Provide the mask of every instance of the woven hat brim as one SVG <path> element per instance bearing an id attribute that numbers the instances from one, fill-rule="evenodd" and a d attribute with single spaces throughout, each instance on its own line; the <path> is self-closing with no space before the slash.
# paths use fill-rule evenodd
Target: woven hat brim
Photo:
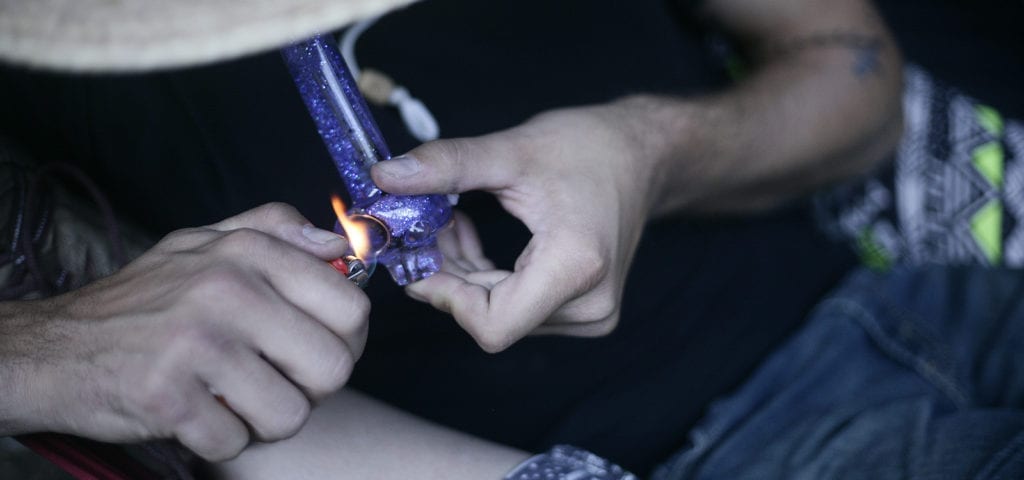
<path id="1" fill-rule="evenodd" d="M 409 3 L 414 0 L 0 0 L 0 60 L 37 68 L 81 72 L 129 72 L 188 66 L 219 61 L 274 48 L 323 32 L 332 30 L 362 18 L 382 13 Z"/>

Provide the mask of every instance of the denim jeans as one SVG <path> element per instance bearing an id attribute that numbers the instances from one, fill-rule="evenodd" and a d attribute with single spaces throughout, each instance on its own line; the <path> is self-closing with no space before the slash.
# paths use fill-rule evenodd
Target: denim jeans
<path id="1" fill-rule="evenodd" d="M 655 479 L 903 479 L 1024 478 L 1024 272 L 975 268 L 935 267 L 897 270 L 887 273 L 858 271 L 812 313 L 807 324 L 777 351 L 732 395 L 714 404 L 691 434 L 689 445 L 656 470 Z"/>

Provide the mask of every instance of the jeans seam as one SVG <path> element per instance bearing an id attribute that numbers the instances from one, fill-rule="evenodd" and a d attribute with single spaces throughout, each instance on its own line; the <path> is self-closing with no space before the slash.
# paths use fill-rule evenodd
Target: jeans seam
<path id="1" fill-rule="evenodd" d="M 872 313 L 854 300 L 843 298 L 837 298 L 825 301 L 844 314 L 852 321 L 861 327 L 880 351 L 892 359 L 909 367 L 926 381 L 937 389 L 959 408 L 964 408 L 970 405 L 969 396 L 958 386 L 956 381 L 943 373 L 930 362 L 921 358 L 906 348 L 899 342 L 891 338 Z"/>

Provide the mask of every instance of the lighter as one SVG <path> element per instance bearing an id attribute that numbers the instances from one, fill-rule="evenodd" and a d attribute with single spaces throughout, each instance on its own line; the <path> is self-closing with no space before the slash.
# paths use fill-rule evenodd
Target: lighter
<path id="1" fill-rule="evenodd" d="M 354 255 L 346 255 L 329 262 L 332 267 L 345 276 L 357 286 L 364 289 L 368 283 L 371 273 L 366 267 L 364 262 Z"/>
<path id="2" fill-rule="evenodd" d="M 452 213 L 448 198 L 442 195 L 399 196 L 383 193 L 370 178 L 370 167 L 377 162 L 390 159 L 390 153 L 350 73 L 330 37 L 318 34 L 312 38 L 283 48 L 282 54 L 301 95 L 340 174 L 351 199 L 350 217 L 363 219 L 373 229 L 381 230 L 371 236 L 376 260 L 385 266 L 396 283 L 405 285 L 427 277 L 439 271 L 443 258 L 437 246 L 436 234 L 451 221 Z"/>

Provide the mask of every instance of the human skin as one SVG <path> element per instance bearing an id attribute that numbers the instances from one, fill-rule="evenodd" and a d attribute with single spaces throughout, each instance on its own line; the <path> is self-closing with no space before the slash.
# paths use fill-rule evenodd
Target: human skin
<path id="1" fill-rule="evenodd" d="M 232 461 L 211 466 L 211 475 L 220 479 L 271 480 L 304 479 L 371 479 L 474 480 L 500 478 L 513 467 L 527 458 L 527 453 L 483 440 L 431 423 L 389 406 L 350 389 L 346 389 L 325 400 L 313 413 L 308 425 L 294 437 L 277 443 L 254 445 Z"/>
<path id="2" fill-rule="evenodd" d="M 857 0 L 779 0 L 710 0 L 704 4 L 708 19 L 735 35 L 756 67 L 750 77 L 719 94 L 697 98 L 637 95 L 606 104 L 549 111 L 511 129 L 479 137 L 435 141 L 373 168 L 374 179 L 384 190 L 396 193 L 453 193 L 482 189 L 494 194 L 506 210 L 524 222 L 534 235 L 511 272 L 494 269 L 469 219 L 458 213 L 455 224 L 438 238 L 447 260 L 443 272 L 406 288 L 410 295 L 449 313 L 486 351 L 499 352 L 527 334 L 603 335 L 615 327 L 624 279 L 643 224 L 649 219 L 667 215 L 740 213 L 767 209 L 826 184 L 869 171 L 893 149 L 901 131 L 901 58 L 888 33 L 869 3 Z M 315 423 L 292 439 L 251 449 L 233 461 L 216 467 L 225 478 L 421 478 L 425 479 L 500 478 L 526 457 L 523 453 L 451 431 L 345 391 L 317 409 Z"/>
<path id="3" fill-rule="evenodd" d="M 174 232 L 116 274 L 64 295 L 38 301 L 0 303 L 0 436 L 43 431 L 68 433 L 110 442 L 173 438 L 206 459 L 216 461 L 234 457 L 252 440 L 273 441 L 293 436 L 310 415 L 311 403 L 339 389 L 346 381 L 365 344 L 369 303 L 363 292 L 325 262 L 344 254 L 348 244 L 336 234 L 314 228 L 291 206 L 270 203 L 213 225 Z"/>
<path id="4" fill-rule="evenodd" d="M 706 18 L 734 36 L 755 68 L 748 78 L 717 94 L 695 98 L 637 94 L 605 104 L 547 111 L 512 129 L 478 137 L 433 141 L 372 169 L 373 178 L 383 190 L 398 194 L 451 193 L 480 190 L 492 193 L 506 210 L 527 225 L 533 236 L 510 271 L 493 268 L 466 217 L 458 218 L 453 232 L 440 238 L 447 262 L 443 272 L 406 288 L 409 295 L 448 313 L 488 352 L 499 352 L 530 333 L 601 337 L 617 326 L 624 282 L 645 221 L 667 215 L 740 213 L 768 209 L 823 185 L 869 171 L 891 152 L 901 132 L 901 58 L 888 32 L 869 2 L 857 0 L 759 2 L 755 0 L 711 0 L 702 9 Z"/>
<path id="5" fill-rule="evenodd" d="M 447 271 L 408 287 L 409 294 L 452 314 L 486 351 L 499 352 L 527 334 L 604 335 L 616 327 L 622 288 L 643 224 L 651 218 L 682 213 L 743 212 L 769 208 L 824 184 L 870 170 L 895 145 L 900 123 L 900 59 L 888 34 L 867 1 L 855 0 L 708 0 L 705 15 L 738 38 L 755 67 L 751 77 L 719 94 L 698 98 L 638 95 L 605 104 L 545 112 L 517 127 L 481 137 L 435 141 L 373 168 L 375 182 L 392 193 L 448 193 L 486 189 L 531 229 L 533 237 L 512 271 L 494 270 L 465 216 L 442 239 Z M 274 441 L 292 435 L 309 415 L 309 398 L 318 398 L 342 385 L 365 340 L 366 298 L 321 262 L 341 253 L 343 243 L 314 244 L 300 238 L 302 219 L 264 218 L 265 214 L 211 228 L 176 233 L 119 274 L 80 291 L 44 302 L 0 304 L 0 434 L 51 429 L 115 442 L 173 437 L 212 461 L 233 456 L 250 440 L 242 422 L 251 424 L 258 440 Z M 388 441 L 427 467 L 461 463 L 451 450 L 429 441 L 407 442 L 422 424 L 391 422 Z M 395 463 L 394 450 L 371 448 L 383 439 L 339 427 L 332 437 L 369 445 L 358 459 L 366 472 Z M 832 41 L 815 41 L 839 30 L 882 42 L 877 50 Z M 489 471 L 507 471 L 522 455 L 495 456 Z M 376 407 L 366 402 L 346 406 L 354 418 Z M 209 386 L 225 396 L 231 410 L 214 401 Z M 299 437 L 278 446 L 302 445 Z M 322 475 L 344 477 L 345 470 Z"/>

